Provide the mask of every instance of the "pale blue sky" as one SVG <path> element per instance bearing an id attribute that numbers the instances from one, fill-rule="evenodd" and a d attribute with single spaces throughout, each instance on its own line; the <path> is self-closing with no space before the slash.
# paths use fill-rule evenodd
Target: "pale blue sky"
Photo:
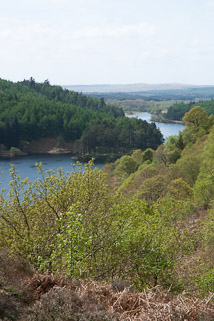
<path id="1" fill-rule="evenodd" d="M 28 79 L 32 76 L 38 81 L 50 80 L 51 84 L 69 85 L 80 84 L 108 84 L 149 83 L 164 83 L 209 84 L 214 85 L 214 0 L 71 0 L 0 0 L 0 78 L 16 81 Z"/>

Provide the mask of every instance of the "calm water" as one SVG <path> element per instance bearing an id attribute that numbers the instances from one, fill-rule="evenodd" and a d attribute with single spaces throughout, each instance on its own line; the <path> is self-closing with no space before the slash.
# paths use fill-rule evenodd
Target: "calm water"
<path id="1" fill-rule="evenodd" d="M 178 135 L 179 131 L 184 131 L 182 130 L 186 127 L 182 124 L 170 123 L 165 123 L 155 122 L 156 126 L 159 128 L 165 139 L 169 137 L 170 136 Z M 152 115 L 150 113 L 146 112 L 137 112 L 131 115 L 127 115 L 127 117 L 132 118 L 136 117 L 140 119 L 145 120 L 149 123 L 153 122 L 151 120 Z"/>
<path id="2" fill-rule="evenodd" d="M 35 167 L 35 163 L 43 162 L 42 163 L 45 170 L 51 169 L 56 170 L 61 167 L 66 171 L 72 171 L 74 167 L 70 164 L 76 164 L 75 160 L 71 158 L 71 155 L 65 154 L 63 155 L 34 155 L 23 157 L 11 159 L 0 160 L 0 169 L 5 173 L 0 175 L 0 179 L 1 183 L 0 188 L 5 188 L 7 193 L 9 189 L 9 183 L 11 179 L 9 174 L 9 170 L 12 163 L 15 165 L 16 171 L 17 169 L 22 180 L 27 177 L 32 181 L 35 181 L 38 177 L 37 168 Z M 156 122 L 157 127 L 160 129 L 165 139 L 172 135 L 176 135 L 184 129 L 184 125 L 180 124 L 174 124 L 160 123 Z M 127 117 L 136 117 L 147 121 L 151 124 L 151 114 L 146 112 L 138 112 Z M 104 163 L 97 163 L 94 165 L 100 169 L 104 166 Z"/>
<path id="3" fill-rule="evenodd" d="M 38 177 L 37 169 L 34 164 L 37 163 L 42 162 L 44 171 L 50 169 L 56 170 L 60 167 L 69 172 L 73 171 L 73 166 L 70 164 L 76 164 L 76 160 L 72 159 L 71 155 L 66 154 L 62 155 L 32 155 L 18 158 L 10 159 L 0 159 L 0 171 L 3 171 L 3 174 L 0 175 L 0 180 L 2 184 L 0 185 L 0 189 L 5 188 L 7 193 L 9 190 L 9 183 L 11 179 L 9 174 L 9 170 L 12 164 L 14 164 L 17 171 L 19 171 L 20 178 L 23 179 L 27 177 L 32 181 L 35 181 Z M 104 163 L 96 163 L 95 166 L 100 169 L 104 166 Z"/>

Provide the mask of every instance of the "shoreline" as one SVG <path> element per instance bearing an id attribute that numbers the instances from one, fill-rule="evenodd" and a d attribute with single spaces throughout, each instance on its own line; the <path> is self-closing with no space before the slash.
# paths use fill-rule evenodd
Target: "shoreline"
<path id="1" fill-rule="evenodd" d="M 151 119 L 151 121 L 158 123 L 173 124 L 180 124 L 184 125 L 183 121 L 175 120 L 171 120 L 157 119 Z"/>
<path id="2" fill-rule="evenodd" d="M 22 157 L 26 157 L 34 155 L 65 155 L 70 154 L 76 156 L 69 151 L 50 151 L 44 152 L 46 151 L 38 152 L 28 152 L 30 153 L 24 152 L 14 153 L 9 151 L 5 151 L 1 152 L 0 150 L 0 160 L 3 159 L 12 159 Z"/>
<path id="3" fill-rule="evenodd" d="M 63 147 L 57 147 L 57 138 L 43 138 L 36 141 L 29 142 L 29 148 L 27 152 L 20 151 L 16 149 L 17 150 L 0 150 L 0 159 L 13 159 L 17 157 L 22 157 L 34 155 L 65 155 L 70 154 L 72 158 L 81 162 L 87 162 L 93 158 L 97 162 L 101 161 L 102 162 L 109 160 L 109 162 L 113 161 L 122 156 L 122 153 L 108 154 L 94 154 L 96 155 L 88 154 L 76 154 L 74 148 L 74 143 L 70 141 L 71 142 L 64 142 Z"/>
<path id="4" fill-rule="evenodd" d="M 21 152 L 13 152 L 6 150 L 4 151 L 0 151 L 0 159 L 12 159 L 16 157 L 24 157 L 29 155 L 28 153 L 20 151 Z"/>
<path id="5" fill-rule="evenodd" d="M 61 150 L 54 150 L 43 152 L 45 151 L 40 152 L 26 153 L 25 152 L 15 153 L 8 151 L 0 152 L 0 161 L 3 160 L 12 160 L 18 158 L 22 158 L 30 156 L 39 155 L 53 156 L 58 155 L 70 155 L 72 159 L 73 159 L 80 162 L 87 162 L 91 160 L 92 158 L 96 162 L 104 162 L 107 160 L 110 162 L 114 161 L 118 158 L 122 156 L 122 154 L 118 154 L 100 155 L 78 155 L 71 152 L 71 151 L 59 149 Z"/>

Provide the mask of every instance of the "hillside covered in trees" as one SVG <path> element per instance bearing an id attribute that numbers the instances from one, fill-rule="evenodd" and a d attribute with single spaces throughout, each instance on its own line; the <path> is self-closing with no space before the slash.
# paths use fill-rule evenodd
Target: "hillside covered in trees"
<path id="1" fill-rule="evenodd" d="M 73 152 L 80 154 L 91 154 L 116 153 L 121 154 L 128 152 L 134 148 L 155 148 L 163 142 L 163 136 L 154 124 L 149 124 L 141 120 L 127 119 L 121 109 L 111 105 L 106 105 L 103 99 L 90 98 L 78 93 L 69 91 L 59 86 L 51 86 L 48 80 L 43 83 L 38 83 L 32 78 L 22 82 L 14 83 L 4 80 L 0 80 L 0 140 L 1 148 L 8 148 L 15 147 L 28 152 L 29 143 L 33 141 L 37 141 L 43 138 L 55 137 L 57 140 L 58 147 L 62 147 L 64 142 L 71 141 L 75 143 Z"/>
<path id="2" fill-rule="evenodd" d="M 212 98 L 211 100 L 203 101 L 195 103 L 195 102 L 186 103 L 182 102 L 183 103 L 177 103 L 170 107 L 169 108 L 166 114 L 163 115 L 165 119 L 170 120 L 172 120 L 181 121 L 185 114 L 187 112 L 192 108 L 195 106 L 199 105 L 205 110 L 208 115 L 214 114 L 214 101 Z"/>
<path id="3" fill-rule="evenodd" d="M 8 263 L 1 264 L 0 272 L 2 293 L 11 299 L 11 311 L 25 317 L 23 320 L 74 320 L 155 320 L 171 320 L 212 321 L 214 311 L 213 303 L 214 281 L 214 178 L 214 115 L 208 116 L 203 108 L 196 106 L 184 115 L 183 120 L 186 126 L 183 132 L 177 136 L 169 138 L 167 142 L 156 149 L 136 150 L 129 156 L 123 156 L 115 162 L 106 165 L 102 171 L 93 168 L 93 162 L 89 163 L 84 170 L 80 168 L 68 174 L 61 169 L 57 173 L 53 171 L 44 172 L 41 164 L 37 164 L 40 177 L 36 182 L 20 181 L 14 167 L 11 171 L 11 190 L 7 199 L 2 193 L 0 201 L 0 247 L 2 262 L 7 262 L 10 254 L 13 266 L 15 260 L 18 273 L 23 273 L 21 266 L 25 266 L 25 275 L 27 279 L 18 292 L 18 303 L 23 306 L 23 300 L 28 298 L 24 311 L 18 309 L 6 287 L 9 269 L 4 268 Z M 50 276 L 33 275 L 35 271 L 54 274 Z M 52 277 L 61 273 L 65 278 Z M 5 302 L 3 311 L 8 316 Z M 108 282 L 102 286 L 95 282 Z M 89 302 L 90 312 L 84 302 Z"/>

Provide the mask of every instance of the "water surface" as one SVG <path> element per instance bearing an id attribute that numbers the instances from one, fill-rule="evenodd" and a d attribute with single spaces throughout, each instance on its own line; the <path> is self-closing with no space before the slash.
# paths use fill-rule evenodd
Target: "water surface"
<path id="1" fill-rule="evenodd" d="M 77 169 L 76 160 L 72 159 L 71 155 L 67 154 L 56 155 L 52 155 L 46 154 L 48 155 L 31 155 L 22 157 L 18 157 L 11 159 L 0 159 L 0 169 L 4 172 L 0 176 L 1 186 L 0 184 L 0 189 L 5 188 L 7 193 L 9 190 L 9 183 L 11 179 L 9 171 L 11 167 L 11 163 L 15 165 L 15 169 L 19 171 L 20 178 L 24 180 L 27 176 L 31 182 L 35 181 L 39 177 L 35 163 L 42 162 L 43 168 L 45 170 L 51 169 L 56 170 L 59 168 L 63 168 L 63 170 L 69 172 L 73 171 L 73 164 Z M 104 163 L 96 163 L 95 166 L 100 169 L 104 166 Z"/>
<path id="2" fill-rule="evenodd" d="M 179 131 L 183 131 L 185 127 L 183 124 L 171 123 L 165 123 L 155 122 L 156 125 L 160 130 L 163 135 L 164 139 L 168 138 L 170 136 L 178 135 L 179 133 Z M 136 112 L 130 115 L 127 115 L 127 117 L 132 118 L 136 118 L 140 119 L 145 120 L 149 123 L 152 123 L 151 118 L 152 116 L 153 115 L 147 112 Z"/>

